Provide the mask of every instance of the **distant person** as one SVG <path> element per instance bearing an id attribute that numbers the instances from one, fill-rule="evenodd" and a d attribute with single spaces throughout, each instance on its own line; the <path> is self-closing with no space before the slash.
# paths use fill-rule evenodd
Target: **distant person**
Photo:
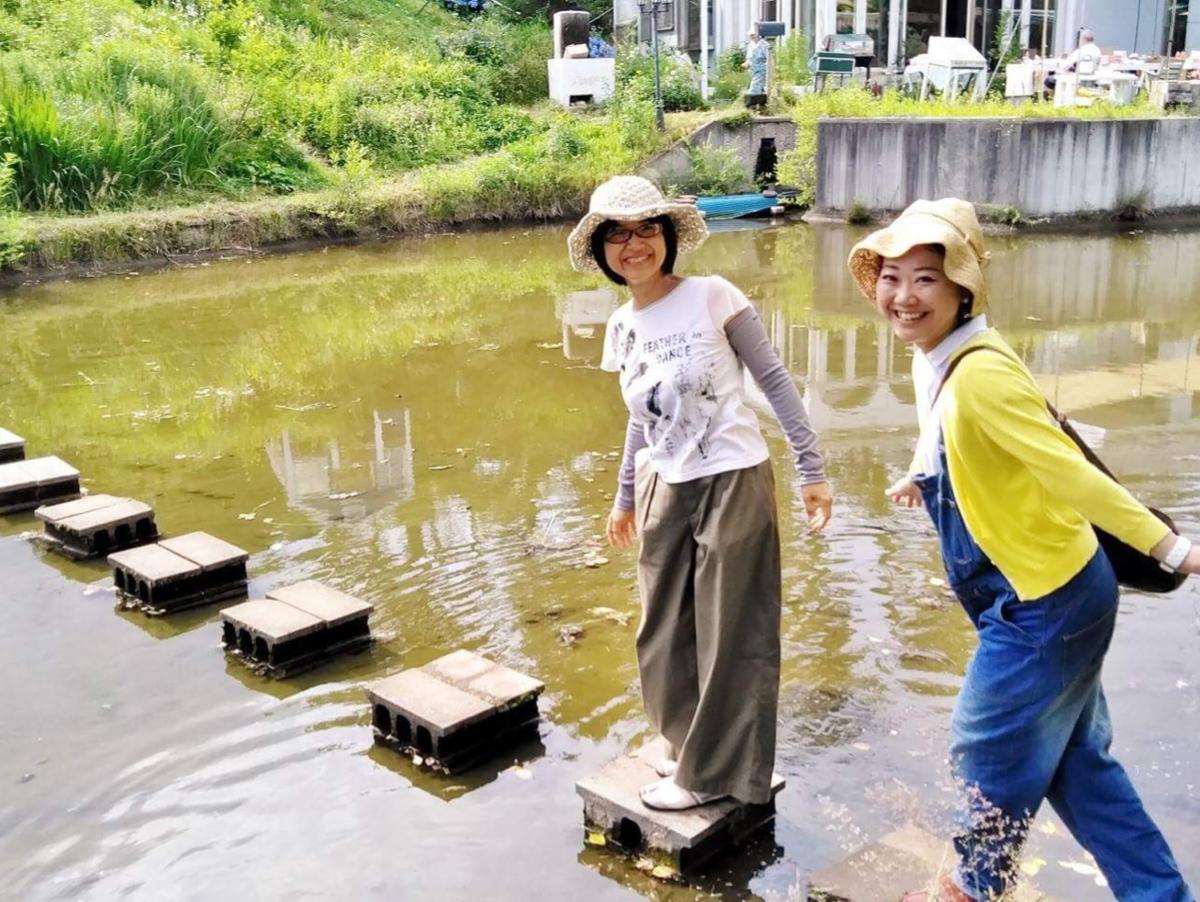
<path id="1" fill-rule="evenodd" d="M 781 657 L 781 565 L 775 483 L 768 451 L 756 415 L 747 402 L 745 374 L 748 370 L 770 403 L 793 451 L 810 528 L 819 532 L 829 520 L 833 501 L 814 434 L 794 381 L 777 356 L 754 307 L 740 290 L 720 276 L 679 276 L 674 271 L 677 257 L 698 247 L 708 233 L 696 206 L 668 201 L 649 180 L 624 175 L 600 184 L 568 241 L 571 264 L 580 272 L 599 272 L 628 289 L 631 299 L 610 316 L 606 330 L 601 368 L 614 374 L 629 414 L 617 492 L 607 525 L 608 540 L 616 547 L 628 547 L 640 536 L 637 571 L 643 613 L 635 641 L 643 700 L 650 723 L 668 742 L 667 756 L 655 765 L 660 778 L 640 788 L 641 801 L 651 809 L 683 810 L 729 796 L 749 805 L 769 802 L 775 753 Z"/>
<path id="2" fill-rule="evenodd" d="M 989 259 L 974 207 L 952 198 L 914 203 L 890 225 L 857 243 L 848 260 L 853 279 L 901 341 L 913 346 L 913 376 L 920 431 L 909 474 L 885 491 L 896 503 L 926 507 L 937 533 L 947 580 L 978 633 L 978 646 L 969 664 L 953 712 L 951 763 L 964 800 L 956 838 L 957 866 L 932 893 L 909 893 L 903 902 L 970 902 L 1008 898 L 1018 876 L 1018 857 L 1032 820 L 1046 799 L 1099 867 L 1115 897 L 1126 902 L 1195 902 L 1162 835 L 1146 811 L 1127 773 L 1109 752 L 1114 733 L 1100 676 L 1117 623 L 1118 583 L 1093 523 L 1177 573 L 1200 573 L 1200 547 L 1177 535 L 1119 484 L 1090 463 L 1050 414 L 1043 393 L 1020 357 L 987 322 L 988 288 L 984 272 Z"/>
<path id="3" fill-rule="evenodd" d="M 1089 75 L 1094 74 L 1100 65 L 1102 55 L 1100 49 L 1096 44 L 1094 33 L 1089 30 L 1085 30 L 1080 33 L 1079 46 L 1060 60 L 1059 71 Z M 1056 73 L 1049 73 L 1045 79 L 1045 85 L 1051 94 L 1056 86 L 1057 78 Z"/>
<path id="4" fill-rule="evenodd" d="M 1079 46 L 1068 55 L 1064 61 L 1065 71 L 1086 74 L 1093 74 L 1100 66 L 1102 54 L 1100 48 L 1096 45 L 1094 33 L 1089 30 L 1083 30 L 1080 35 Z"/>
<path id="5" fill-rule="evenodd" d="M 765 39 L 761 38 L 756 30 L 751 30 L 747 36 L 745 67 L 750 71 L 751 79 L 747 93 L 753 95 L 763 95 L 767 93 L 767 81 L 769 58 L 769 44 Z"/>

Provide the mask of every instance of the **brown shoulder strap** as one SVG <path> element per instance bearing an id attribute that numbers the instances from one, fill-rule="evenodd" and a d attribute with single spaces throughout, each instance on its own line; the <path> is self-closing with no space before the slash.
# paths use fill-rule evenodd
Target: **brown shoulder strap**
<path id="1" fill-rule="evenodd" d="M 986 345 L 977 345 L 967 349 L 960 354 L 951 361 L 935 392 L 930 405 L 931 409 L 936 404 L 937 400 L 956 368 L 966 357 L 975 352 L 989 350 L 998 353 L 1003 353 Z"/>
<path id="2" fill-rule="evenodd" d="M 1059 412 L 1044 395 L 1043 400 L 1049 413 L 1062 430 L 1079 449 L 1090 463 L 1114 481 L 1120 482 L 1090 447 L 1066 417 Z M 936 402 L 951 375 L 963 359 L 974 352 L 988 350 L 998 353 L 1004 353 L 987 345 L 978 345 L 967 349 L 951 361 L 934 395 L 931 408 Z"/>

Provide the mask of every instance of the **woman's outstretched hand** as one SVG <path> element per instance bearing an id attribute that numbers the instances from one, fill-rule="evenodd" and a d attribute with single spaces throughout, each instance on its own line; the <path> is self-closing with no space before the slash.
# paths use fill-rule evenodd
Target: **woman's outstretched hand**
<path id="1" fill-rule="evenodd" d="M 922 494 L 911 477 L 906 476 L 887 488 L 884 493 L 894 502 L 908 508 L 919 507 L 923 506 Z"/>
<path id="2" fill-rule="evenodd" d="M 1178 569 L 1177 572 L 1193 575 L 1200 573 L 1200 544 L 1193 543 L 1192 549 Z"/>
<path id="3" fill-rule="evenodd" d="M 818 482 L 802 486 L 801 494 L 805 507 L 810 530 L 814 532 L 821 532 L 830 521 L 832 513 L 833 495 L 828 482 Z"/>
<path id="4" fill-rule="evenodd" d="M 1191 575 L 1200 573 L 1200 542 L 1193 542 L 1190 549 L 1184 559 L 1175 570 L 1175 572 Z M 1176 534 L 1170 533 L 1151 549 L 1150 555 L 1160 562 L 1164 561 L 1180 537 Z"/>
<path id="5" fill-rule="evenodd" d="M 634 510 L 624 510 L 614 505 L 609 515 L 607 523 L 607 535 L 610 545 L 622 548 L 630 547 L 636 537 L 636 528 Z"/>

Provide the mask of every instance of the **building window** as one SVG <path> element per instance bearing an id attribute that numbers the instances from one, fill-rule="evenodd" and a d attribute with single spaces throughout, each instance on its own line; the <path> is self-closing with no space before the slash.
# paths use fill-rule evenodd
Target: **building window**
<path id="1" fill-rule="evenodd" d="M 1168 4 L 1166 47 L 1168 54 L 1174 54 L 1183 50 L 1186 46 L 1189 17 L 1189 0 L 1171 0 Z"/>
<path id="2" fill-rule="evenodd" d="M 654 15 L 655 25 L 659 32 L 675 30 L 675 5 L 674 0 L 670 0 L 662 5 Z"/>

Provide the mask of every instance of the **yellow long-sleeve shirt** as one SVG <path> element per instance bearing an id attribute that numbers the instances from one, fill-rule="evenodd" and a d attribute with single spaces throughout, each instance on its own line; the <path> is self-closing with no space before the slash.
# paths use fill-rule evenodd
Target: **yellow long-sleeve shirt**
<path id="1" fill-rule="evenodd" d="M 1079 572 L 1099 547 L 1091 523 L 1146 553 L 1169 533 L 1168 528 L 1118 484 L 1091 465 L 1049 415 L 1042 393 L 1025 365 L 994 329 L 967 341 L 953 356 L 958 357 L 972 347 L 986 346 L 997 350 L 973 353 L 956 368 L 945 388 L 940 406 L 949 477 L 965 523 L 973 539 L 1013 586 L 1020 600 L 1037 599 L 1061 587 Z"/>

